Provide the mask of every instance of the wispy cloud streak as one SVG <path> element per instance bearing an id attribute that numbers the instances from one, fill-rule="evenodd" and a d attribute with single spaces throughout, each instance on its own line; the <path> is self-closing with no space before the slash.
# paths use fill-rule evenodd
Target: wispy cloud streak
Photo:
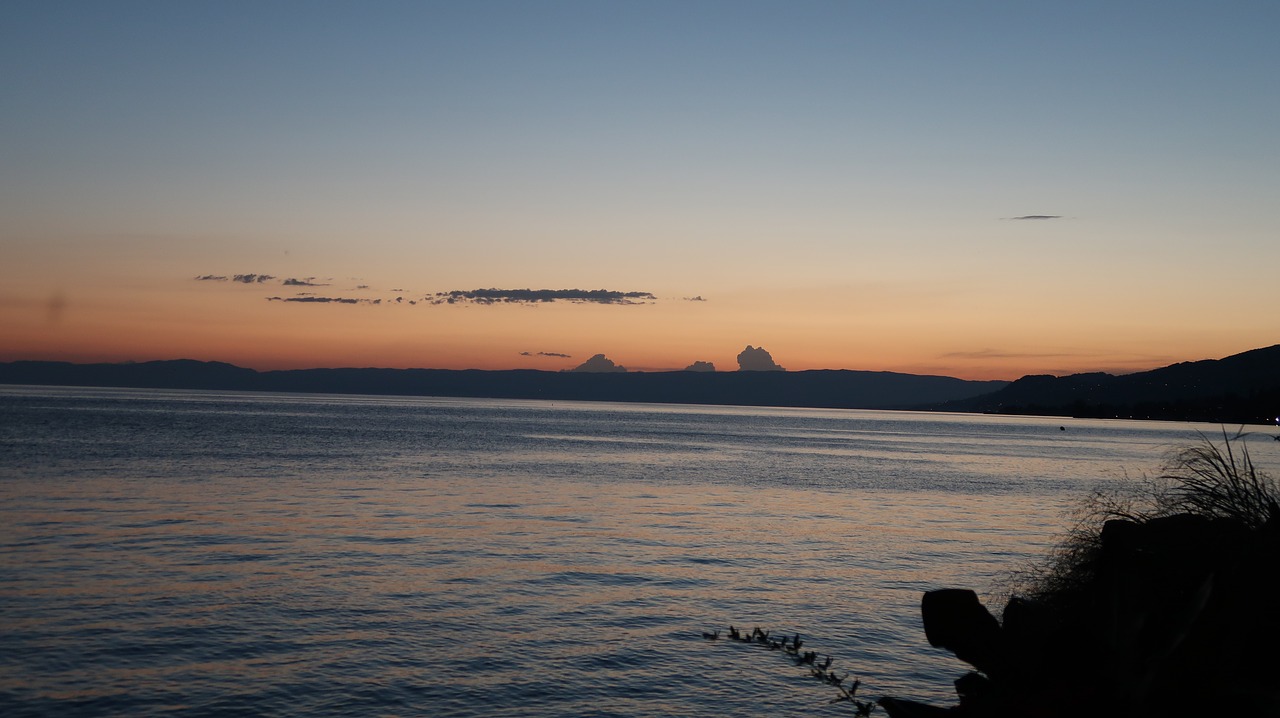
<path id="1" fill-rule="evenodd" d="M 545 289 L 489 289 L 457 290 L 436 293 L 429 301 L 434 305 L 449 304 L 474 304 L 487 305 L 504 303 L 531 304 L 559 302 L 604 304 L 613 305 L 632 305 L 649 303 L 657 299 L 650 292 L 634 291 L 626 292 L 602 289 L 594 290 L 568 289 L 553 290 Z"/>
<path id="2" fill-rule="evenodd" d="M 382 299 L 365 299 L 338 297 L 304 296 L 290 297 L 284 297 L 275 296 L 265 298 L 269 301 L 289 302 L 296 303 L 327 304 L 359 304 L 378 305 L 382 303 Z"/>

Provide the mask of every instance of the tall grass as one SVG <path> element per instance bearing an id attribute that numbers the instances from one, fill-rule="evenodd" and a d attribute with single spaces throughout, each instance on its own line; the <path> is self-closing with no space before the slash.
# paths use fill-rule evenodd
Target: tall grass
<path id="1" fill-rule="evenodd" d="M 1119 490 L 1099 491 L 1091 495 L 1073 515 L 1073 527 L 1045 561 L 1019 570 L 1012 575 L 1006 598 L 1013 595 L 1052 604 L 1070 601 L 1094 583 L 1103 527 L 1108 520 L 1117 519 L 1138 523 L 1179 514 L 1191 514 L 1236 522 L 1249 529 L 1261 529 L 1270 519 L 1280 524 L 1280 489 L 1274 479 L 1256 468 L 1245 441 L 1247 435 L 1240 432 L 1229 434 L 1224 430 L 1221 444 L 1201 433 L 1197 443 L 1177 451 L 1164 466 L 1158 476 Z"/>
<path id="2" fill-rule="evenodd" d="M 1241 432 L 1230 438 L 1224 431 L 1222 444 L 1218 445 L 1202 435 L 1200 444 L 1181 450 L 1160 478 L 1169 483 L 1164 491 L 1155 497 L 1158 514 L 1191 513 L 1207 517 L 1233 520 L 1251 529 L 1259 529 L 1274 517 L 1280 521 L 1280 493 L 1274 480 L 1256 470 Z"/>

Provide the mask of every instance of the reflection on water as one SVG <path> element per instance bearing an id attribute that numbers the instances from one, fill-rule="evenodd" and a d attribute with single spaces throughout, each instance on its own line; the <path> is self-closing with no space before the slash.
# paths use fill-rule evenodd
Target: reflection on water
<path id="1" fill-rule="evenodd" d="M 588 715 L 847 715 L 847 707 L 826 705 L 833 691 L 766 650 L 701 639 L 701 631 L 737 623 L 804 635 L 807 647 L 835 656 L 834 668 L 860 676 L 867 692 L 946 701 L 960 664 L 925 645 L 917 611 L 922 590 L 957 585 L 993 591 L 1009 568 L 1043 553 L 1066 524 L 1065 512 L 1090 490 L 1156 470 L 1167 451 L 1217 427 L 920 414 L 558 403 L 14 388 L 0 388 L 0 615 L 0 713 L 6 715 L 209 714 Z M 1254 441 L 1256 459 L 1273 468 L 1276 450 Z"/>

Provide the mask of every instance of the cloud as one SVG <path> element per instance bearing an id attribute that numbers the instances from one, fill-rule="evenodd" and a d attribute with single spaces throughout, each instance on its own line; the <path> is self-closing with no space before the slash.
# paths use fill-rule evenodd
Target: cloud
<path id="1" fill-rule="evenodd" d="M 573 369 L 566 371 L 586 373 L 610 373 L 627 372 L 626 368 L 613 362 L 603 354 L 597 354 Z"/>
<path id="2" fill-rule="evenodd" d="M 707 300 L 700 295 L 692 297 L 685 297 L 683 300 L 693 302 L 706 302 Z"/>
<path id="3" fill-rule="evenodd" d="M 622 305 L 643 304 L 657 299 L 649 292 L 636 291 L 626 292 L 602 289 L 594 290 L 568 289 L 555 290 L 543 289 L 490 289 L 458 290 L 437 293 L 429 301 L 433 304 L 463 304 L 467 303 L 487 305 L 502 303 L 521 303 L 532 304 L 562 301 L 573 303 L 588 303 Z"/>
<path id="4" fill-rule="evenodd" d="M 713 362 L 699 361 L 694 361 L 690 366 L 685 367 L 683 371 L 702 372 L 716 372 Z"/>
<path id="5" fill-rule="evenodd" d="M 249 284 L 258 284 L 268 282 L 277 278 L 272 275 L 249 273 L 251 274 L 236 274 L 231 276 L 206 274 L 194 277 L 198 281 L 228 281 L 228 279 L 235 282 Z M 286 280 L 286 284 L 297 280 Z"/>
<path id="6" fill-rule="evenodd" d="M 748 345 L 737 357 L 740 371 L 785 371 L 784 368 L 775 363 L 769 352 L 762 347 L 758 348 Z"/>
<path id="7" fill-rule="evenodd" d="M 567 354 L 554 352 L 532 352 L 524 351 L 519 353 L 522 356 L 531 356 L 559 358 L 572 358 L 572 356 Z"/>
<path id="8" fill-rule="evenodd" d="M 1013 217 L 1008 219 L 1017 220 L 1050 220 L 1063 218 L 1059 215 L 1025 215 L 1023 216 Z"/>
<path id="9" fill-rule="evenodd" d="M 302 295 L 302 296 L 283 298 L 278 296 L 268 297 L 267 301 L 296 302 L 294 303 L 343 304 L 361 304 L 378 305 L 382 303 L 382 299 L 363 299 L 336 297 L 329 297 Z"/>
<path id="10" fill-rule="evenodd" d="M 196 281 L 232 281 L 247 284 L 262 284 L 278 279 L 274 275 L 251 273 L 246 274 L 236 274 L 231 276 L 210 274 L 195 276 Z M 300 287 L 306 287 L 329 286 L 329 280 L 320 280 L 316 277 L 295 278 L 291 277 L 278 282 L 283 286 Z M 357 288 L 367 288 L 366 284 Z"/>

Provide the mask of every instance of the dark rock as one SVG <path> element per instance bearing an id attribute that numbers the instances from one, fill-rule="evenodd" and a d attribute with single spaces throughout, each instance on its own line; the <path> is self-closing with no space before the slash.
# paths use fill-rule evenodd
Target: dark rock
<path id="1" fill-rule="evenodd" d="M 980 715 L 992 714 L 996 712 L 1002 702 L 999 688 L 988 678 L 978 673 L 970 672 L 955 681 L 955 687 L 960 703 L 960 707 L 966 712 L 976 713 Z"/>
<path id="2" fill-rule="evenodd" d="M 958 657 L 991 676 L 998 674 L 1001 661 L 1001 637 L 999 623 L 980 602 L 973 591 L 965 589 L 945 589 L 925 592 L 922 601 L 922 616 L 927 639 L 932 646 L 946 648 Z"/>
<path id="3" fill-rule="evenodd" d="M 948 710 L 902 700 L 882 702 L 892 718 L 909 718 L 950 715 L 968 718 L 1059 717 L 1087 715 L 1097 718 L 1154 718 L 1196 711 L 1235 716 L 1280 716 L 1280 623 L 1276 602 L 1280 590 L 1280 518 L 1252 528 L 1245 521 L 1183 513 L 1137 520 L 1111 520 L 1074 557 L 1069 580 L 1035 600 L 1012 598 L 1005 607 L 1000 626 L 972 591 L 951 589 L 925 593 L 921 610 L 929 644 L 948 649 L 986 675 L 971 672 L 955 682 L 960 704 Z"/>

